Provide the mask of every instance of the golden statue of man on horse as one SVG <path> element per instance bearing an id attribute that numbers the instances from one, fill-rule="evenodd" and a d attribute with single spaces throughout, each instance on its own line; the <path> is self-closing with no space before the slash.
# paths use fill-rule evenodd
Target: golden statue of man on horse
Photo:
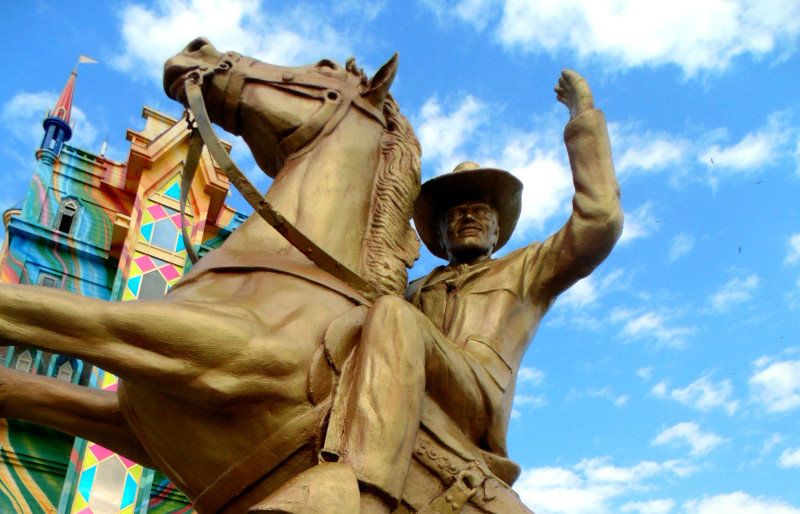
<path id="1" fill-rule="evenodd" d="M 575 186 L 572 215 L 553 236 L 493 259 L 492 254 L 509 241 L 520 213 L 522 183 L 508 172 L 467 163 L 420 186 L 420 146 L 389 91 L 398 63 L 396 54 L 370 78 L 350 58 L 344 67 L 326 58 L 309 66 L 290 68 L 271 65 L 232 52 L 222 53 L 200 37 L 166 63 L 164 81 L 167 94 L 191 108 L 198 123 L 197 150 L 205 146 L 257 211 L 219 249 L 207 254 L 163 299 L 111 303 L 37 286 L 0 286 L 0 344 L 29 346 L 85 360 L 121 377 L 117 393 L 86 388 L 0 367 L 0 415 L 37 422 L 95 442 L 165 474 L 192 500 L 198 512 L 403 513 L 407 512 L 530 513 L 511 488 L 520 468 L 508 458 L 505 442 L 518 369 L 539 323 L 557 296 L 593 270 L 609 254 L 621 232 L 622 214 L 605 121 L 583 77 L 566 69 L 558 80 L 555 97 L 570 109 L 565 138 Z M 275 179 L 265 195 L 255 194 L 226 155 L 219 154 L 209 120 L 244 138 L 263 171 Z M 424 245 L 447 263 L 407 286 L 407 271 L 418 257 L 419 241 L 411 225 L 412 217 Z"/>

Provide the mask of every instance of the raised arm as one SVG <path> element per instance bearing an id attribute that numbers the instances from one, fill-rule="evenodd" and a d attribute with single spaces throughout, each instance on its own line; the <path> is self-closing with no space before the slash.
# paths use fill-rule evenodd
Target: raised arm
<path id="1" fill-rule="evenodd" d="M 534 291 L 543 301 L 550 302 L 559 294 L 587 275 L 607 257 L 621 233 L 623 217 L 620 202 L 620 191 L 614 172 L 609 139 L 604 115 L 600 110 L 595 110 L 593 97 L 586 80 L 574 71 L 564 70 L 555 89 L 557 100 L 566 105 L 570 112 L 570 120 L 566 126 L 564 136 L 574 182 L 573 211 L 565 226 L 543 243 L 536 263 Z"/>

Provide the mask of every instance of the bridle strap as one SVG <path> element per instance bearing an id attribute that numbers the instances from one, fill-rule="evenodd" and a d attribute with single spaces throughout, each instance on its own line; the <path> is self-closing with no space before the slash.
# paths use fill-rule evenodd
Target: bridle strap
<path id="1" fill-rule="evenodd" d="M 323 98 L 323 106 L 304 123 L 279 143 L 281 153 L 291 159 L 296 158 L 310 151 L 314 146 L 314 142 L 319 140 L 318 135 L 327 135 L 337 126 L 346 113 L 346 109 L 342 108 L 344 104 L 341 94 L 334 90 L 328 90 Z M 325 129 L 324 134 L 319 133 Z"/>
<path id="2" fill-rule="evenodd" d="M 186 195 L 193 178 L 204 144 L 208 146 L 210 154 L 230 181 L 259 215 L 288 241 L 312 262 L 325 271 L 345 282 L 367 298 L 373 301 L 382 295 L 375 287 L 345 265 L 334 258 L 310 239 L 279 213 L 245 176 L 232 160 L 214 131 L 206 110 L 201 87 L 199 74 L 188 78 L 185 83 L 185 93 L 189 106 L 195 117 L 197 129 L 192 132 L 192 141 L 184 172 L 181 197 L 182 218 Z M 186 230 L 182 230 L 187 249 L 192 245 L 187 239 Z"/>
<path id="3" fill-rule="evenodd" d="M 190 140 L 190 146 L 181 180 L 181 185 L 179 201 L 180 201 L 180 210 L 181 232 L 183 238 L 184 246 L 190 259 L 193 264 L 197 262 L 199 258 L 191 242 L 185 217 L 187 197 L 190 190 L 193 179 L 201 157 L 204 146 L 202 138 L 197 135 L 196 128 L 192 128 Z M 187 110 L 187 122 L 189 119 L 189 114 Z"/>

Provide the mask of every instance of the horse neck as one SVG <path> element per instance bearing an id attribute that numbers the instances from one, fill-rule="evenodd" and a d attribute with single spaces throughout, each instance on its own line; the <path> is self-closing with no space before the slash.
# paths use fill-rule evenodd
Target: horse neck
<path id="1" fill-rule="evenodd" d="M 333 132 L 319 141 L 313 150 L 299 157 L 289 160 L 279 172 L 265 196 L 270 203 L 302 232 L 333 257 L 353 270 L 357 271 L 371 203 L 380 154 L 379 147 L 383 128 L 376 122 L 367 118 L 352 108 Z M 234 233 L 226 245 L 237 249 L 284 254 L 302 260 L 306 259 L 281 236 L 255 214 L 246 224 Z"/>

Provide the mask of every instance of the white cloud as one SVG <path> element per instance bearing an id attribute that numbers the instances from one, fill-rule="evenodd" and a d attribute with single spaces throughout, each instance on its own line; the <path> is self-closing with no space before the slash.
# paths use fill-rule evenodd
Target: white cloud
<path id="1" fill-rule="evenodd" d="M 623 505 L 620 509 L 621 512 L 626 513 L 649 514 L 667 514 L 672 511 L 675 504 L 675 501 L 671 499 L 662 499 L 639 502 L 629 502 Z"/>
<path id="2" fill-rule="evenodd" d="M 618 177 L 623 180 L 630 176 L 670 170 L 679 175 L 686 172 L 679 163 L 683 161 L 691 145 L 689 141 L 672 135 L 644 130 L 636 123 L 609 123 L 609 132 L 615 157 L 615 167 Z"/>
<path id="3" fill-rule="evenodd" d="M 619 69 L 641 66 L 660 66 L 671 63 L 680 66 L 686 75 L 691 76 L 703 71 L 724 71 L 735 57 L 748 53 L 755 58 L 785 50 L 791 51 L 800 31 L 800 2 L 789 0 L 777 3 L 765 3 L 758 0 L 683 0 L 671 2 L 642 2 L 634 0 L 566 0 L 559 2 L 531 2 L 527 0 L 504 0 L 502 17 L 496 35 L 505 47 L 531 52 L 555 52 L 567 49 L 584 58 L 600 58 L 606 65 Z"/>
<path id="4" fill-rule="evenodd" d="M 629 395 L 618 395 L 613 392 L 609 386 L 600 389 L 590 388 L 584 392 L 579 392 L 573 389 L 569 393 L 566 400 L 571 400 L 578 397 L 600 398 L 611 401 L 615 407 L 624 407 L 627 403 L 629 399 Z"/>
<path id="5" fill-rule="evenodd" d="M 592 275 L 580 280 L 559 297 L 558 301 L 559 305 L 574 308 L 582 308 L 595 301 L 598 296 L 597 288 L 595 284 L 596 281 Z"/>
<path id="6" fill-rule="evenodd" d="M 454 108 L 447 110 L 443 109 L 439 101 L 436 97 L 429 98 L 424 104 L 420 111 L 416 125 L 416 133 L 425 151 L 423 155 L 425 161 L 432 162 L 435 169 L 433 174 L 437 175 L 450 172 L 460 162 L 473 159 L 463 153 L 463 147 L 476 132 L 480 125 L 487 121 L 487 106 L 472 96 L 467 94 Z"/>
<path id="7" fill-rule="evenodd" d="M 590 459 L 585 459 L 576 465 L 576 469 L 583 471 L 586 477 L 590 482 L 599 483 L 636 484 L 641 482 L 645 479 L 657 474 L 664 470 L 663 466 L 655 462 L 649 461 L 645 461 L 628 468 L 615 466 L 607 464 L 608 459 L 600 458 L 594 458 Z"/>
<path id="8" fill-rule="evenodd" d="M 555 215 L 563 213 L 565 221 L 574 189 L 571 172 L 566 160 L 566 152 L 560 138 L 561 126 L 555 115 L 542 118 L 535 133 L 517 131 L 513 129 L 493 131 L 491 138 L 485 135 L 486 130 L 479 130 L 482 125 L 490 123 L 491 106 L 468 94 L 455 105 L 444 105 L 435 97 L 429 98 L 415 117 L 416 132 L 423 148 L 423 166 L 426 175 L 437 175 L 450 172 L 456 165 L 465 160 L 474 161 L 485 167 L 494 167 L 511 171 L 523 183 L 522 210 L 514 238 L 527 241 L 526 232 L 532 228 L 542 229 L 546 221 Z"/>
<path id="9" fill-rule="evenodd" d="M 617 268 L 602 276 L 595 274 L 590 275 L 580 280 L 571 287 L 564 293 L 558 297 L 557 306 L 577 310 L 584 309 L 588 306 L 596 302 L 600 297 L 613 291 L 627 287 L 626 281 L 623 280 L 625 273 L 624 269 Z"/>
<path id="10" fill-rule="evenodd" d="M 534 395 L 516 394 L 514 400 L 514 406 L 528 406 L 532 408 L 539 408 L 544 406 L 548 404 L 547 398 L 543 395 Z"/>
<path id="11" fill-rule="evenodd" d="M 738 492 L 714 496 L 697 500 L 688 501 L 683 506 L 685 514 L 800 514 L 800 510 L 785 503 L 779 501 L 762 498 L 755 498 L 743 492 Z"/>
<path id="12" fill-rule="evenodd" d="M 534 147 L 539 138 L 534 135 L 525 135 L 514 139 L 506 144 L 497 162 L 488 161 L 486 165 L 511 170 L 524 184 L 522 195 L 522 211 L 516 232 L 517 237 L 524 237 L 525 232 L 531 228 L 541 228 L 548 219 L 560 212 L 566 211 L 574 191 L 571 171 L 561 156 L 566 154 L 562 146 L 559 151 Z"/>
<path id="13" fill-rule="evenodd" d="M 730 306 L 748 301 L 752 295 L 752 291 L 759 285 L 759 278 L 757 274 L 752 274 L 744 278 L 735 278 L 728 282 L 718 291 L 709 298 L 713 309 L 719 312 L 727 311 Z"/>
<path id="14" fill-rule="evenodd" d="M 775 433 L 765 440 L 764 445 L 761 452 L 761 455 L 765 455 L 771 452 L 774 447 L 779 444 L 783 443 L 784 439 L 780 433 Z"/>
<path id="15" fill-rule="evenodd" d="M 654 368 L 652 367 L 643 367 L 638 369 L 637 368 L 636 374 L 640 377 L 646 381 L 648 381 L 651 379 Z"/>
<path id="16" fill-rule="evenodd" d="M 662 139 L 653 140 L 649 145 L 639 148 L 631 148 L 624 152 L 618 160 L 620 172 L 624 175 L 627 171 L 636 169 L 644 171 L 658 170 L 667 168 L 674 163 L 680 160 L 684 149 L 683 145 L 677 144 L 674 142 Z"/>
<path id="17" fill-rule="evenodd" d="M 667 381 L 662 381 L 653 386 L 650 392 L 659 397 L 666 397 L 667 393 L 668 383 Z"/>
<path id="18" fill-rule="evenodd" d="M 748 134 L 743 140 L 736 144 L 728 147 L 722 147 L 715 145 L 710 148 L 703 154 L 697 160 L 710 166 L 730 168 L 734 170 L 748 170 L 753 171 L 775 158 L 776 142 L 771 134 L 759 133 L 757 134 Z"/>
<path id="19" fill-rule="evenodd" d="M 451 2 L 440 0 L 419 0 L 420 3 L 428 8 L 436 15 L 440 22 L 446 22 L 451 15 L 458 20 L 472 24 L 475 29 L 481 31 L 486 27 L 498 0 L 458 0 Z"/>
<path id="20" fill-rule="evenodd" d="M 740 403 L 736 400 L 732 400 L 733 388 L 731 381 L 727 380 L 717 383 L 711 382 L 708 376 L 704 376 L 681 389 L 677 388 L 668 393 L 666 382 L 662 382 L 656 385 L 651 391 L 655 396 L 662 398 L 670 398 L 695 409 L 707 412 L 716 407 L 723 407 L 729 415 L 733 415 L 737 410 Z"/>
<path id="21" fill-rule="evenodd" d="M 20 143 L 37 147 L 45 134 L 42 125 L 46 112 L 54 107 L 59 97 L 59 93 L 51 92 L 41 92 L 35 93 L 19 92 L 2 106 L 0 113 L 0 119 Z M 75 124 L 73 137 L 68 144 L 84 148 L 91 149 L 97 141 L 98 129 L 88 121 L 83 110 L 74 105 L 71 112 L 70 122 Z"/>
<path id="22" fill-rule="evenodd" d="M 800 140 L 798 140 L 797 146 L 795 152 L 794 151 L 794 156 L 796 160 L 797 166 L 796 172 L 799 176 L 800 174 Z"/>
<path id="23" fill-rule="evenodd" d="M 630 467 L 618 467 L 609 464 L 607 458 L 595 458 L 582 460 L 571 469 L 562 467 L 547 467 L 524 470 L 514 487 L 526 505 L 539 514 L 604 514 L 618 511 L 610 504 L 627 492 L 647 487 L 645 483 L 648 479 L 667 474 L 681 475 L 686 470 L 676 461 L 661 463 L 645 461 Z M 669 512 L 640 510 L 639 512 Z"/>
<path id="24" fill-rule="evenodd" d="M 692 447 L 690 454 L 694 456 L 705 455 L 724 441 L 724 439 L 711 432 L 703 432 L 696 423 L 688 422 L 681 422 L 661 432 L 650 444 L 657 446 L 673 443 L 685 443 Z"/>
<path id="25" fill-rule="evenodd" d="M 205 36 L 221 51 L 233 50 L 274 64 L 287 65 L 305 64 L 326 56 L 347 56 L 350 52 L 350 42 L 325 20 L 322 13 L 291 3 L 284 10 L 267 13 L 258 0 L 171 0 L 158 3 L 151 8 L 136 4 L 126 5 L 120 13 L 124 51 L 113 60 L 112 65 L 123 71 L 138 73 L 160 82 L 165 60 L 178 52 L 190 41 L 199 36 Z"/>
<path id="26" fill-rule="evenodd" d="M 563 468 L 548 467 L 524 470 L 515 484 L 515 488 L 524 503 L 539 514 L 577 514 L 601 512 L 607 512 L 606 500 L 621 493 L 619 488 L 590 484 L 573 471 Z"/>
<path id="27" fill-rule="evenodd" d="M 534 367 L 524 366 L 519 369 L 518 374 L 517 381 L 519 384 L 528 383 L 534 386 L 541 384 L 544 380 L 545 374 L 544 372 Z"/>
<path id="28" fill-rule="evenodd" d="M 657 225 L 658 221 L 651 212 L 653 206 L 651 202 L 647 202 L 631 212 L 623 214 L 625 218 L 622 235 L 617 243 L 622 244 L 627 243 L 635 239 L 649 236 L 652 231 L 657 230 Z"/>
<path id="29" fill-rule="evenodd" d="M 0 113 L 0 118 L 12 134 L 21 142 L 38 145 L 44 134 L 42 123 L 46 112 L 54 107 L 58 99 L 58 94 L 54 92 L 40 92 L 36 93 L 20 92 L 4 104 Z"/>
<path id="30" fill-rule="evenodd" d="M 615 157 L 615 165 L 620 181 L 633 176 L 659 172 L 668 172 L 668 182 L 675 187 L 681 187 L 688 182 L 700 180 L 715 186 L 721 179 L 764 171 L 765 167 L 792 155 L 800 160 L 800 153 L 792 147 L 797 130 L 792 126 L 788 112 L 778 111 L 770 114 L 764 126 L 741 137 L 740 141 L 730 142 L 727 128 L 710 129 L 699 133 L 694 130 L 684 134 L 673 134 L 648 130 L 635 122 L 613 122 L 608 124 Z M 704 166 L 705 174 L 691 173 L 698 163 Z"/>
<path id="31" fill-rule="evenodd" d="M 337 0 L 337 2 L 332 3 L 331 7 L 336 14 L 348 16 L 351 19 L 360 16 L 366 22 L 374 21 L 387 5 L 387 0 L 372 0 L 369 2 L 364 2 L 361 0 Z"/>
<path id="32" fill-rule="evenodd" d="M 800 360 L 773 361 L 768 358 L 761 358 L 755 362 L 757 370 L 750 378 L 748 382 L 751 390 L 751 399 L 764 405 L 768 412 L 784 412 L 800 407 Z"/>
<path id="33" fill-rule="evenodd" d="M 544 407 L 549 403 L 545 394 L 539 394 L 533 395 L 517 392 L 514 397 L 512 405 L 511 419 L 518 419 L 522 418 L 522 410 L 535 409 Z"/>
<path id="34" fill-rule="evenodd" d="M 673 262 L 683 256 L 688 254 L 693 249 L 695 242 L 694 237 L 686 233 L 680 233 L 675 236 L 672 241 L 669 253 L 669 262 Z"/>
<path id="35" fill-rule="evenodd" d="M 751 173 L 763 170 L 765 166 L 773 162 L 784 154 L 784 148 L 790 137 L 792 130 L 788 128 L 786 113 L 776 112 L 769 117 L 766 125 L 758 131 L 747 134 L 739 142 L 729 146 L 722 146 L 715 144 L 703 151 L 698 157 L 698 161 L 705 164 L 712 177 L 712 182 L 717 176 L 727 172 Z"/>
<path id="36" fill-rule="evenodd" d="M 658 344 L 673 347 L 681 347 L 685 342 L 685 337 L 693 333 L 694 328 L 683 326 L 669 326 L 668 321 L 663 315 L 653 311 L 638 315 L 634 312 L 623 309 L 615 309 L 610 317 L 612 322 L 625 322 L 621 335 L 633 339 L 654 339 Z"/>
<path id="37" fill-rule="evenodd" d="M 779 466 L 784 468 L 793 467 L 800 467 L 800 448 L 787 448 L 781 455 L 779 459 Z"/>
<path id="38" fill-rule="evenodd" d="M 48 110 L 53 108 L 58 100 L 58 93 L 44 91 L 37 93 L 29 93 L 22 91 L 5 103 L 0 111 L 0 118 L 20 143 L 38 145 L 44 135 L 42 123 Z M 75 130 L 69 144 L 84 148 L 91 148 L 97 140 L 97 128 L 88 121 L 83 111 L 78 107 L 73 105 L 69 123 L 75 122 Z"/>
<path id="39" fill-rule="evenodd" d="M 784 262 L 790 264 L 794 264 L 800 262 L 800 233 L 791 236 L 789 240 L 789 251 L 786 257 Z"/>

